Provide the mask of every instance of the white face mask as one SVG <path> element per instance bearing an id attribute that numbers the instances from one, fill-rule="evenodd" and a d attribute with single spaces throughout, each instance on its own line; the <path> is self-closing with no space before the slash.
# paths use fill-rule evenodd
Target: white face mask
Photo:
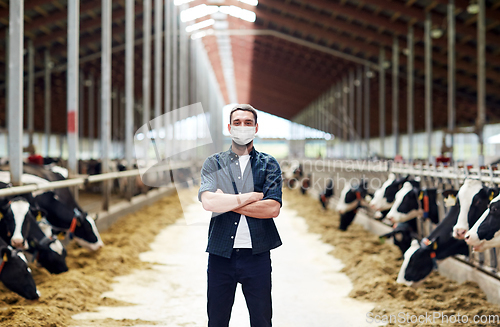
<path id="1" fill-rule="evenodd" d="M 231 128 L 230 133 L 233 141 L 237 144 L 241 145 L 245 145 L 249 143 L 254 139 L 256 131 L 256 127 L 254 126 L 235 126 L 231 125 Z"/>

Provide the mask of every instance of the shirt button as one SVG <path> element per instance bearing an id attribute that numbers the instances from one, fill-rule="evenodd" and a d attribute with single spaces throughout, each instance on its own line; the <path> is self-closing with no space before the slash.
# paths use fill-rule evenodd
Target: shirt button
<path id="1" fill-rule="evenodd" d="M 238 163 L 235 164 L 238 165 Z"/>
<path id="2" fill-rule="evenodd" d="M 239 179 L 241 179 L 239 175 L 238 178 Z"/>
<path id="3" fill-rule="evenodd" d="M 240 191 L 239 194 L 242 194 Z"/>
<path id="4" fill-rule="evenodd" d="M 234 239 L 234 236 L 231 236 L 231 239 Z"/>
<path id="5" fill-rule="evenodd" d="M 235 225 L 237 225 L 237 222 L 235 222 Z"/>

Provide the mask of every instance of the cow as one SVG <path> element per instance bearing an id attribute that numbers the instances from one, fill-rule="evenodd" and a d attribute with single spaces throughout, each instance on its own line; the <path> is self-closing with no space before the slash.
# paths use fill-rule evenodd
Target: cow
<path id="1" fill-rule="evenodd" d="M 458 192 L 456 201 L 460 204 L 460 211 L 456 225 L 453 228 L 453 237 L 460 239 L 464 239 L 466 233 L 469 229 L 475 223 L 477 219 L 487 208 L 489 203 L 498 192 L 495 188 L 490 188 L 483 186 L 481 180 L 472 179 L 467 179 L 465 180 L 463 185 Z M 473 217 L 477 217 L 474 221 Z"/>
<path id="2" fill-rule="evenodd" d="M 396 194 L 404 183 L 408 180 L 408 176 L 398 179 L 394 173 L 390 173 L 388 178 L 379 189 L 376 190 L 370 204 L 371 209 L 376 210 L 375 217 L 377 219 L 383 219 L 387 214 L 392 206 L 395 199 Z"/>
<path id="3" fill-rule="evenodd" d="M 334 189 L 333 180 L 331 179 L 329 179 L 328 183 L 325 189 L 319 196 L 319 200 L 321 204 L 325 210 L 328 208 L 329 201 L 330 199 L 334 194 Z"/>
<path id="4" fill-rule="evenodd" d="M 26 218 L 32 220 L 30 224 L 30 228 L 28 236 L 28 248 L 26 251 L 32 255 L 33 259 L 37 261 L 39 265 L 43 267 L 52 274 L 57 274 L 69 271 L 66 262 L 67 251 L 59 240 L 52 237 L 51 227 L 47 223 L 43 222 L 37 223 L 32 216 Z"/>
<path id="5" fill-rule="evenodd" d="M 482 252 L 491 248 L 500 246 L 500 195 L 497 195 L 490 203 L 488 208 L 471 228 L 465 235 L 465 241 L 472 247 L 474 252 Z"/>
<path id="6" fill-rule="evenodd" d="M 17 196 L 12 198 L 7 198 L 3 200 L 0 209 L 0 237 L 11 244 L 12 247 L 20 249 L 28 249 L 27 239 L 30 228 L 31 222 L 28 217 L 32 215 L 30 208 L 30 203 L 24 198 L 20 196 Z"/>
<path id="7" fill-rule="evenodd" d="M 74 238 L 79 245 L 89 250 L 94 251 L 98 250 L 104 245 L 101 238 L 94 221 L 87 213 L 82 211 L 78 206 L 71 206 L 65 202 L 57 195 L 53 191 L 48 191 L 36 196 L 35 201 L 46 213 L 46 220 L 53 226 L 53 230 L 58 234 L 62 235 L 67 234 L 70 238 Z"/>
<path id="8" fill-rule="evenodd" d="M 81 209 L 68 188 L 60 188 L 53 191 L 44 192 L 40 194 L 40 192 L 34 193 L 35 197 L 36 207 L 41 209 L 47 214 L 46 218 L 49 223 L 54 226 L 58 233 L 67 232 L 72 236 L 74 236 L 75 240 L 79 245 L 92 251 L 96 251 L 104 245 L 96 226 L 94 219 Z M 23 169 L 25 173 L 22 176 L 22 182 L 27 184 L 31 183 L 42 184 L 51 181 L 65 180 L 61 174 L 46 169 L 42 167 L 31 165 L 24 165 Z M 9 172 L 0 172 L 0 181 L 3 173 L 10 177 Z"/>
<path id="9" fill-rule="evenodd" d="M 466 222 L 472 226 L 478 220 L 482 213 L 481 209 L 474 208 L 475 204 L 479 207 L 484 207 L 484 201 L 483 197 L 486 193 L 479 181 L 465 179 L 466 180 L 458 192 L 454 190 L 446 190 L 442 193 L 445 198 L 445 202 L 456 195 L 457 196 L 446 216 L 428 237 L 421 244 L 413 243 L 411 247 L 405 254 L 405 259 L 398 278 L 399 282 L 409 285 L 420 282 L 429 275 L 435 265 L 435 260 L 441 260 L 453 255 L 458 254 L 469 255 L 469 249 L 463 240 L 455 238 L 452 234 L 461 216 L 466 218 Z M 435 258 L 430 257 L 435 255 Z"/>
<path id="10" fill-rule="evenodd" d="M 393 242 L 400 250 L 402 255 L 399 259 L 404 259 L 404 253 L 409 249 L 411 245 L 412 239 L 418 238 L 418 235 L 416 234 L 417 228 L 415 219 L 405 222 L 394 224 L 392 231 L 383 235 L 379 236 L 380 241 L 385 241 L 385 239 L 393 238 Z"/>
<path id="11" fill-rule="evenodd" d="M 368 196 L 367 188 L 367 184 L 368 184 L 366 180 L 362 180 L 360 184 L 355 187 L 352 187 L 351 184 L 346 182 L 344 187 L 342 191 L 336 208 L 340 215 L 341 215 L 339 229 L 342 231 L 346 231 L 349 226 L 352 222 L 355 217 L 358 208 L 363 206 L 367 206 L 369 200 L 364 199 Z"/>
<path id="12" fill-rule="evenodd" d="M 29 300 L 35 300 L 39 299 L 40 295 L 38 291 L 34 280 L 31 274 L 31 271 L 27 264 L 26 259 L 22 253 L 9 247 L 7 243 L 0 237 L 0 281 L 11 291 Z"/>
<path id="13" fill-rule="evenodd" d="M 469 255 L 469 250 L 465 241 L 453 238 L 452 233 L 453 227 L 456 223 L 460 209 L 458 202 L 455 206 L 451 207 L 446 216 L 430 234 L 419 243 L 415 238 L 412 242 L 410 248 L 404 253 L 404 260 L 397 278 L 397 283 L 404 284 L 409 286 L 418 287 L 423 280 L 432 272 L 432 270 L 437 268 L 437 260 L 442 260 L 450 256 L 458 254 Z"/>
<path id="14" fill-rule="evenodd" d="M 435 224 L 439 223 L 439 214 L 436 200 L 437 196 L 437 189 L 420 189 L 420 183 L 415 181 L 409 181 L 404 183 L 402 188 L 396 193 L 395 199 L 392 207 L 386 217 L 393 222 L 397 222 L 398 223 L 408 221 L 411 219 L 419 217 L 428 218 Z"/>
<path id="15" fill-rule="evenodd" d="M 304 196 L 307 192 L 307 191 L 310 187 L 312 175 L 310 174 L 308 174 L 307 177 L 306 177 L 302 179 L 300 185 L 301 183 L 300 190 L 301 192 Z"/>

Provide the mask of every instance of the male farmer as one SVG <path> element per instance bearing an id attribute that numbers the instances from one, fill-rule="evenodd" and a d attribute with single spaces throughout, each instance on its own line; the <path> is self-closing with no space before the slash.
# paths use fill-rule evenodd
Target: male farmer
<path id="1" fill-rule="evenodd" d="M 209 227 L 207 252 L 209 252 L 207 275 L 208 279 L 207 304 L 209 327 L 228 327 L 237 284 L 241 284 L 249 312 L 251 327 L 271 327 L 272 312 L 271 289 L 271 267 L 270 250 L 282 244 L 273 219 L 279 215 L 282 199 L 282 186 L 281 171 L 276 159 L 268 154 L 257 152 L 253 146 L 253 140 L 258 129 L 257 113 L 251 105 L 237 105 L 231 110 L 228 128 L 232 138 L 232 144 L 228 151 L 212 155 L 204 162 L 201 173 L 201 185 L 198 196 L 205 210 L 213 212 Z"/>

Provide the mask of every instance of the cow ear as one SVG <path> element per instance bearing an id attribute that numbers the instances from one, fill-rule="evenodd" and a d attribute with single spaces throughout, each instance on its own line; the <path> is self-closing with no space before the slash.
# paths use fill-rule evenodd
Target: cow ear
<path id="1" fill-rule="evenodd" d="M 449 189 L 448 190 L 444 190 L 442 193 L 443 198 L 448 198 L 450 196 L 456 197 L 458 193 L 458 191 L 457 190 Z"/>
<path id="2" fill-rule="evenodd" d="M 3 262 L 7 262 L 12 256 L 12 250 L 8 247 L 6 247 L 1 250 L 1 254 Z"/>

